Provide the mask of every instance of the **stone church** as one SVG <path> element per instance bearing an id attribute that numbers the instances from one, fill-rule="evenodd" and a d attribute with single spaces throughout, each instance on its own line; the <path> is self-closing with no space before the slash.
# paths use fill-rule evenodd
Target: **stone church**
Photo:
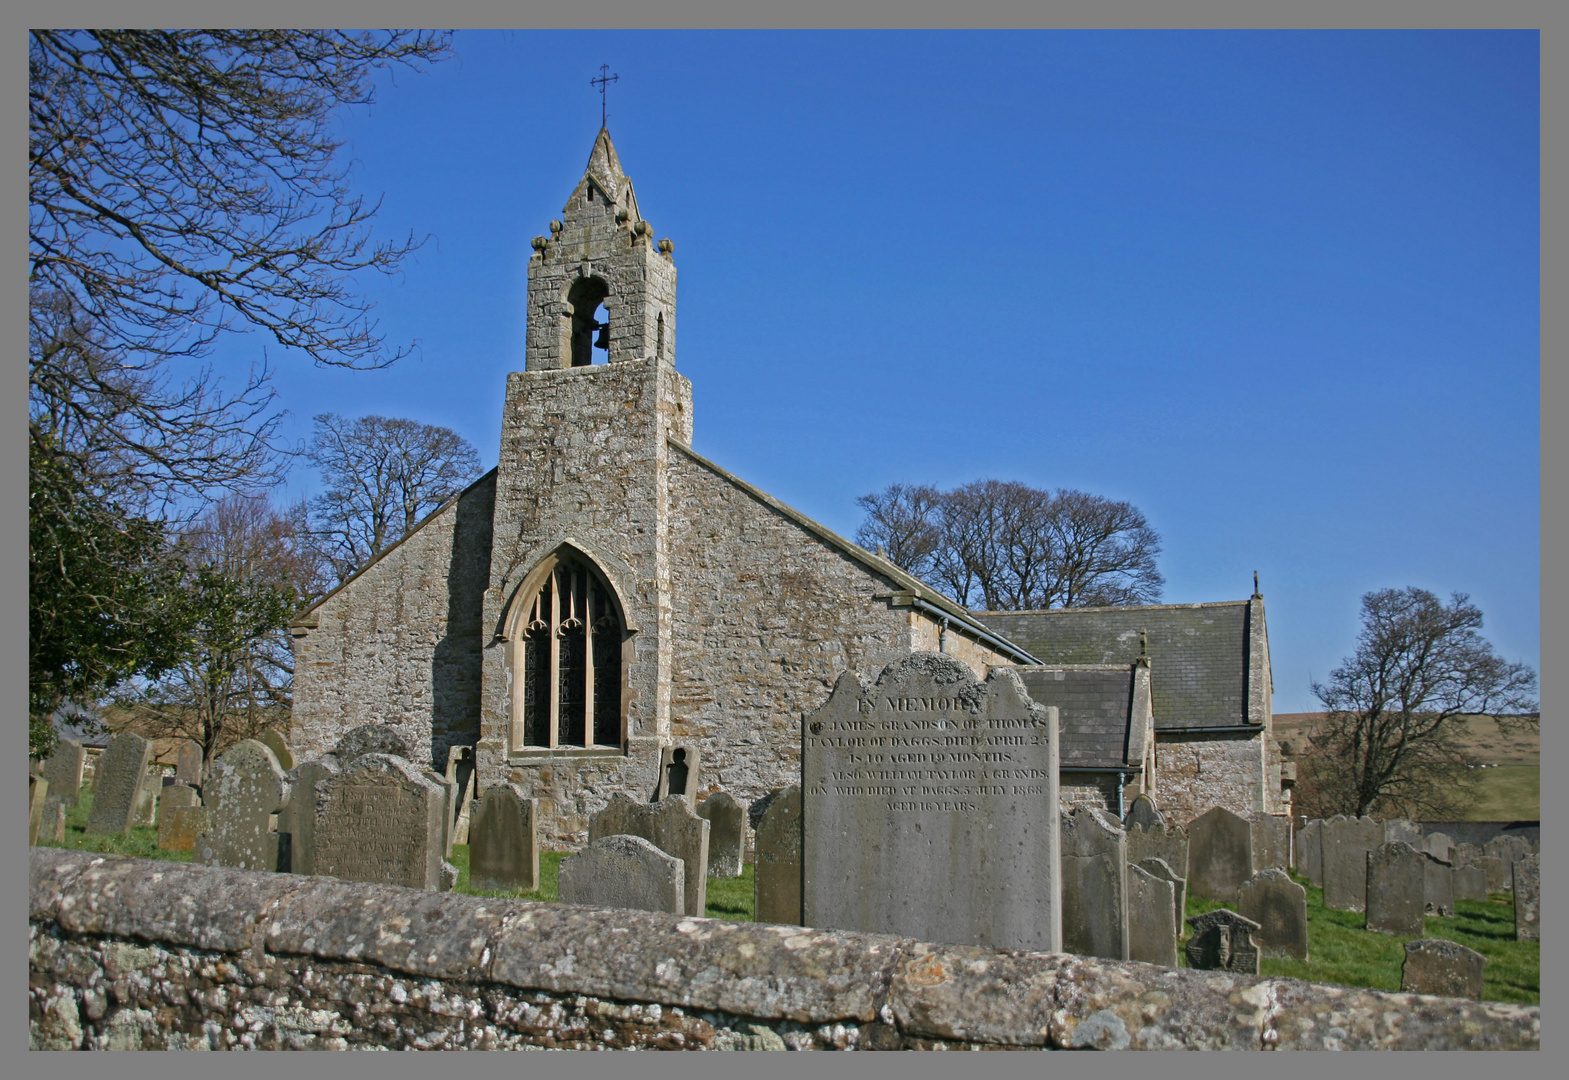
<path id="1" fill-rule="evenodd" d="M 330 751 L 343 731 L 365 723 L 390 724 L 431 768 L 444 768 L 451 747 L 473 747 L 479 787 L 511 781 L 539 800 L 542 838 L 560 846 L 585 840 L 588 820 L 616 791 L 644 801 L 663 791 L 661 761 L 679 752 L 696 770 L 696 794 L 722 788 L 747 801 L 799 780 L 801 715 L 821 705 L 846 669 L 867 678 L 913 650 L 951 653 L 983 678 L 993 666 L 1015 666 L 1038 701 L 1060 707 L 1065 800 L 1119 809 L 1139 791 L 1179 791 L 1180 821 L 1219 801 L 1242 813 L 1282 812 L 1278 760 L 1271 760 L 1268 660 L 1261 597 L 1235 604 L 973 614 L 890 563 L 841 537 L 693 451 L 692 385 L 676 369 L 676 271 L 670 241 L 656 241 L 606 130 L 600 130 L 582 179 L 528 263 L 526 370 L 508 375 L 498 465 L 312 608 L 292 627 L 296 665 L 291 740 L 307 754 Z M 1220 631 L 1170 612 L 1210 610 Z"/>

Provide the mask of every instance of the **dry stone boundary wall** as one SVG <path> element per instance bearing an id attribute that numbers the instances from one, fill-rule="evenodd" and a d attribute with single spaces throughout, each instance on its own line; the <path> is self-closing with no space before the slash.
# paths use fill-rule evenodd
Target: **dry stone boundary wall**
<path id="1" fill-rule="evenodd" d="M 30 855 L 30 1030 L 35 1048 L 474 1048 L 865 1049 L 940 1048 L 1538 1049 L 1540 1009 L 1078 957 L 939 945 L 876 935 L 432 893 L 395 887 L 34 848 Z"/>

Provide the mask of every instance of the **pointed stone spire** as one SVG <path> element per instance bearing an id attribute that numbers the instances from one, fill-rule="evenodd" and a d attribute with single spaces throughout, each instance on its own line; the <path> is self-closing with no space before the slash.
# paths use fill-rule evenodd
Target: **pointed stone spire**
<path id="1" fill-rule="evenodd" d="M 584 180 L 592 180 L 614 201 L 620 201 L 627 179 L 622 170 L 616 151 L 606 128 L 601 128 L 594 143 L 584 176 Z"/>

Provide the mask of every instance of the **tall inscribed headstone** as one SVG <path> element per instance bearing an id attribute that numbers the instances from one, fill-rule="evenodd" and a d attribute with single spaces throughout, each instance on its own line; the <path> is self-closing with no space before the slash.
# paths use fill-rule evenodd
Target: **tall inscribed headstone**
<path id="1" fill-rule="evenodd" d="M 810 926 L 884 933 L 931 941 L 1055 952 L 1062 950 L 1058 771 L 1059 749 L 1056 710 L 1033 703 L 1016 673 L 998 668 L 981 684 L 964 664 L 945 654 L 916 653 L 886 667 L 873 685 L 865 685 L 850 670 L 841 675 L 827 703 L 802 719 L 803 922 Z"/>
<path id="2" fill-rule="evenodd" d="M 319 781 L 315 832 L 314 873 L 354 881 L 391 884 L 437 891 L 444 887 L 442 848 L 445 792 L 403 757 L 371 752 L 356 758 L 337 774 Z"/>
<path id="3" fill-rule="evenodd" d="M 94 797 L 86 832 L 99 834 L 124 834 L 129 832 L 152 754 L 151 744 L 135 733 L 123 732 L 112 737 L 97 766 L 94 778 Z"/>

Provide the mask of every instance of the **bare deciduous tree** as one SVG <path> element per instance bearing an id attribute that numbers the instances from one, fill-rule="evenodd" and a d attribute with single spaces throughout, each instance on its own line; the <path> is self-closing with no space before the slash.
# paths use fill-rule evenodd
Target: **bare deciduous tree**
<path id="1" fill-rule="evenodd" d="M 856 535 L 863 546 L 882 546 L 895 564 L 934 585 L 962 604 L 994 611 L 1149 603 L 1158 600 L 1163 581 L 1155 565 L 1161 542 L 1140 511 L 1130 504 L 1071 490 L 1046 491 L 1016 482 L 980 480 L 944 493 L 927 486 L 895 485 L 857 501 L 868 513 Z"/>
<path id="2" fill-rule="evenodd" d="M 448 428 L 423 424 L 412 420 L 371 415 L 349 420 L 332 413 L 315 416 L 315 429 L 308 455 L 321 471 L 327 490 L 311 502 L 311 528 L 340 581 L 349 577 L 387 547 L 408 534 L 423 517 L 459 493 L 479 474 L 479 455 L 464 438 Z"/>
<path id="3" fill-rule="evenodd" d="M 1409 588 L 1372 591 L 1362 597 L 1362 625 L 1355 654 L 1332 672 L 1327 683 L 1314 682 L 1311 688 L 1329 713 L 1313 737 L 1309 758 L 1317 813 L 1428 815 L 1455 812 L 1468 787 L 1467 766 L 1474 763 L 1456 735 L 1465 716 L 1490 716 L 1499 724 L 1538 728 L 1535 672 L 1525 664 L 1503 661 L 1479 632 L 1484 616 L 1465 594 L 1455 592 L 1447 604 L 1428 590 Z"/>

